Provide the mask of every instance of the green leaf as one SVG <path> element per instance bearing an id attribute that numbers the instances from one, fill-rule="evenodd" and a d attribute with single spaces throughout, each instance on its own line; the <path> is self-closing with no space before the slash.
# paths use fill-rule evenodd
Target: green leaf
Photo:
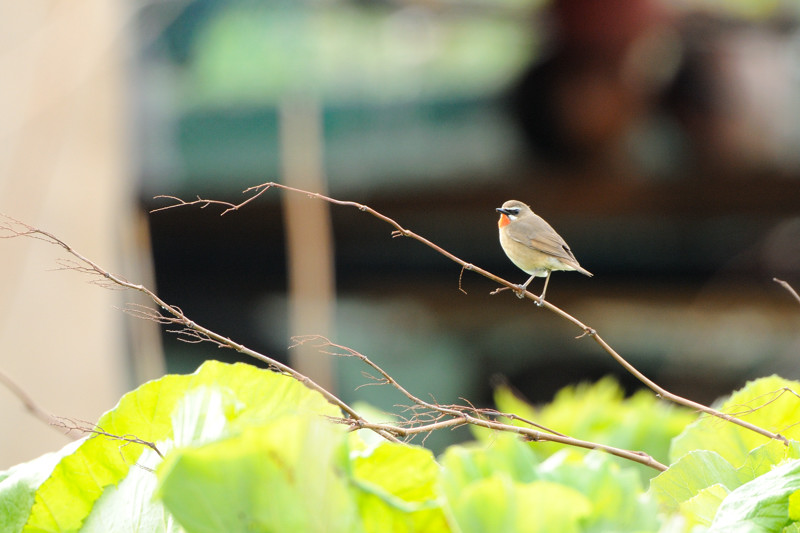
<path id="1" fill-rule="evenodd" d="M 554 483 L 542 481 L 536 481 L 529 483 L 517 483 L 504 473 L 497 473 L 470 483 L 448 497 L 454 529 L 465 533 L 529 533 L 549 531 L 569 532 L 580 531 L 579 522 L 590 513 L 592 507 L 588 499 L 573 489 Z"/>
<path id="2" fill-rule="evenodd" d="M 463 531 L 578 531 L 593 532 L 616 531 L 656 531 L 658 527 L 655 504 L 644 496 L 638 474 L 634 470 L 619 467 L 608 454 L 596 452 L 588 455 L 565 449 L 539 465 L 528 444 L 509 434 L 496 434 L 494 440 L 484 445 L 452 446 L 442 457 L 442 494 L 446 501 L 452 528 Z"/>
<path id="3" fill-rule="evenodd" d="M 85 440 L 75 452 L 63 458 L 54 469 L 51 476 L 42 484 L 36 494 L 34 505 L 24 531 L 77 531 L 106 487 L 117 483 L 123 478 L 146 447 L 99 436 Z M 188 381 L 188 376 L 167 376 L 159 380 L 146 383 L 136 390 L 125 395 L 114 409 L 102 416 L 96 427 L 112 435 L 135 435 L 143 440 L 152 442 L 168 436 L 171 432 L 169 414 L 183 388 L 181 384 Z"/>
<path id="4" fill-rule="evenodd" d="M 787 446 L 782 442 L 768 439 L 755 432 L 710 416 L 702 415 L 673 440 L 670 455 L 676 461 L 670 468 L 652 481 L 651 491 L 666 509 L 679 512 L 692 523 L 707 524 L 721 513 L 744 487 L 759 482 L 765 475 L 774 475 L 774 466 L 800 457 L 800 443 L 792 439 Z M 717 408 L 773 432 L 777 432 L 791 439 L 796 438 L 800 432 L 795 423 L 800 411 L 795 391 L 800 389 L 800 383 L 773 376 L 749 382 Z M 755 521 L 742 527 L 761 527 L 755 522 L 767 507 L 752 508 Z"/>
<path id="5" fill-rule="evenodd" d="M 564 449 L 543 462 L 538 469 L 542 478 L 576 490 L 587 498 L 592 504 L 592 513 L 582 522 L 582 532 L 627 531 L 656 531 L 659 526 L 656 516 L 657 509 L 654 501 L 644 495 L 644 491 L 640 477 L 635 469 L 622 467 L 609 455 L 602 452 L 596 451 L 586 454 L 573 449 Z"/>
<path id="6" fill-rule="evenodd" d="M 735 468 L 716 452 L 703 450 L 699 450 L 688 453 L 668 469 L 651 480 L 650 491 L 663 506 L 671 510 L 677 509 L 680 504 L 694 497 L 702 490 L 714 485 L 723 485 L 729 492 L 741 485 Z"/>
<path id="7" fill-rule="evenodd" d="M 197 447 L 186 448 L 172 452 L 158 471 L 160 482 L 158 494 L 167 508 L 189 533 L 244 532 L 356 532 L 361 530 L 356 507 L 347 486 L 337 449 L 344 441 L 344 428 L 313 415 L 288 415 L 256 426 L 247 427 L 239 435 Z"/>
<path id="8" fill-rule="evenodd" d="M 130 469 L 127 475 L 119 484 L 107 486 L 101 497 L 96 501 L 80 531 L 88 533 L 133 532 L 164 533 L 175 531 L 182 531 L 159 501 L 154 501 L 152 497 L 158 482 L 153 472 L 163 460 L 154 450 L 148 448 L 140 456 L 135 467 Z M 178 401 L 172 415 L 174 440 L 159 441 L 156 446 L 162 455 L 167 453 L 176 445 L 198 445 L 218 438 L 225 433 L 229 416 L 243 407 L 228 389 L 206 385 L 201 385 L 188 391 Z M 129 520 L 120 520 L 120 516 L 128 516 Z"/>
<path id="9" fill-rule="evenodd" d="M 562 533 L 589 531 L 582 525 L 594 510 L 593 502 L 579 492 L 563 485 L 546 481 L 535 481 L 527 484 L 517 483 L 513 484 L 516 490 L 515 513 L 516 518 L 515 531 L 522 533 L 557 532 Z"/>
<path id="10" fill-rule="evenodd" d="M 687 525 L 693 526 L 698 525 L 706 526 L 710 525 L 721 503 L 731 491 L 721 484 L 714 484 L 701 490 L 693 497 L 681 503 L 678 508 L 681 514 L 686 520 Z"/>
<path id="11" fill-rule="evenodd" d="M 626 399 L 623 390 L 613 378 L 607 377 L 593 384 L 582 384 L 561 389 L 552 402 L 538 409 L 516 397 L 510 389 L 502 387 L 495 390 L 495 402 L 499 410 L 517 415 L 576 438 L 602 443 L 626 449 L 645 450 L 656 459 L 663 462 L 667 459 L 670 440 L 694 419 L 694 413 L 657 399 L 651 391 L 640 391 Z M 538 457 L 544 458 L 563 448 L 560 444 L 540 442 L 531 446 Z M 656 472 L 649 468 L 636 466 L 643 479 L 649 479 Z M 515 425 L 530 427 L 525 422 L 513 421 Z M 481 432 L 480 437 L 491 438 L 489 432 Z"/>
<path id="12" fill-rule="evenodd" d="M 740 483 L 745 483 L 754 479 L 772 470 L 776 464 L 780 464 L 788 460 L 800 458 L 800 443 L 796 441 L 790 441 L 788 446 L 780 441 L 774 440 L 770 440 L 765 443 L 755 448 L 749 452 L 743 464 L 737 469 L 737 473 Z"/>
<path id="13" fill-rule="evenodd" d="M 796 491 L 789 496 L 789 508 L 788 512 L 789 518 L 795 521 L 800 521 L 800 492 Z"/>
<path id="14" fill-rule="evenodd" d="M 790 515 L 790 499 L 800 488 L 800 460 L 793 460 L 774 469 L 743 485 L 730 493 L 721 504 L 711 525 L 711 531 L 740 531 L 765 532 L 780 531 L 794 522 Z"/>
<path id="15" fill-rule="evenodd" d="M 440 469 L 429 450 L 420 447 L 384 442 L 366 451 L 351 453 L 352 483 L 356 490 L 360 515 L 366 532 L 424 532 L 449 531 L 436 491 Z"/>
<path id="16" fill-rule="evenodd" d="M 147 383 L 122 397 L 116 407 L 102 416 L 96 425 L 99 430 L 120 437 L 133 437 L 158 444 L 159 450 L 169 450 L 174 439 L 181 445 L 209 441 L 253 423 L 296 412 L 310 412 L 331 416 L 340 415 L 339 410 L 326 402 L 322 396 L 288 377 L 242 363 L 231 365 L 208 360 L 194 374 L 184 376 L 170 375 Z M 83 441 L 77 449 L 60 459 L 48 479 L 39 485 L 24 531 L 77 531 L 90 514 L 99 498 L 125 478 L 139 461 L 147 446 L 98 435 Z M 112 505 L 115 514 L 126 515 L 129 511 L 118 507 L 145 497 L 141 492 L 116 499 L 108 495 L 96 512 L 106 513 L 105 505 Z"/>
<path id="17" fill-rule="evenodd" d="M 793 442 L 789 447 L 778 441 L 769 441 L 749 453 L 741 467 L 737 469 L 716 452 L 705 450 L 692 451 L 682 457 L 666 471 L 651 480 L 650 492 L 655 496 L 664 509 L 674 512 L 679 511 L 690 523 L 709 525 L 714 517 L 718 508 L 727 495 L 744 484 L 772 470 L 775 464 L 783 462 L 787 456 L 797 458 L 797 445 Z"/>
<path id="18" fill-rule="evenodd" d="M 92 510 L 80 529 L 81 533 L 180 533 L 184 531 L 167 512 L 162 504 L 152 498 L 158 480 L 152 471 L 162 460 L 154 451 L 148 449 L 140 456 L 136 467 L 131 468 L 127 476 L 117 485 L 109 485 L 95 503 Z"/>
<path id="19" fill-rule="evenodd" d="M 449 447 L 440 459 L 443 467 L 440 490 L 447 503 L 448 517 L 454 530 L 466 533 L 482 531 L 491 532 L 516 531 L 518 513 L 516 494 L 519 487 L 535 479 L 533 468 L 537 461 L 527 445 L 506 434 L 498 434 L 492 444 L 484 446 L 477 443 Z M 521 471 L 515 467 L 519 464 L 528 464 Z M 519 461 L 519 457 L 527 457 L 527 461 Z"/>
<path id="20" fill-rule="evenodd" d="M 795 423 L 800 417 L 800 403 L 797 398 L 800 393 L 800 382 L 786 380 L 777 376 L 773 376 L 749 382 L 717 408 L 721 411 L 773 432 L 779 433 L 790 439 L 800 440 L 800 427 Z M 745 464 L 750 451 L 766 443 L 769 439 L 757 433 L 737 425 L 729 423 L 712 416 L 703 415 L 685 429 L 672 443 L 670 457 L 673 462 L 690 451 L 703 449 L 715 451 L 737 468 Z"/>
<path id="21" fill-rule="evenodd" d="M 680 511 L 691 524 L 709 524 L 722 500 L 728 493 L 738 487 L 741 483 L 736 469 L 715 451 L 698 450 L 687 454 L 667 470 L 651 480 L 650 491 L 663 508 L 670 512 Z"/>
<path id="22" fill-rule="evenodd" d="M 469 483 L 488 477 L 499 471 L 506 472 L 514 481 L 527 482 L 540 479 L 536 469 L 538 462 L 530 447 L 519 439 L 510 435 L 497 433 L 493 441 L 485 445 L 481 443 L 470 443 L 465 445 L 451 446 L 446 450 L 441 459 L 444 465 L 446 474 L 442 480 L 445 492 L 456 492 Z"/>
<path id="23" fill-rule="evenodd" d="M 68 444 L 59 451 L 45 454 L 31 461 L 13 466 L 7 471 L 0 473 L 0 532 L 16 533 L 22 530 L 29 517 L 35 498 L 35 494 L 39 487 L 51 474 L 54 468 L 63 457 L 71 454 L 83 443 L 82 439 Z"/>
<path id="24" fill-rule="evenodd" d="M 516 517 L 512 514 L 515 506 L 514 495 L 514 483 L 509 476 L 498 474 L 474 481 L 460 488 L 459 492 L 451 492 L 447 498 L 453 521 L 453 529 L 462 533 L 495 532 L 510 532 L 515 530 Z"/>

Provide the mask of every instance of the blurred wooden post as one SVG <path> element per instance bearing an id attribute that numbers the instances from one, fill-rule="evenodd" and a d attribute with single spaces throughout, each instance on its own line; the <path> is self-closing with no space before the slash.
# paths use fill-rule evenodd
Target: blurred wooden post
<path id="1" fill-rule="evenodd" d="M 121 257 L 127 248 L 133 216 L 133 188 L 127 153 L 127 109 L 125 69 L 128 39 L 124 3 L 101 0 L 69 1 L 57 0 L 45 2 L 0 2 L 0 182 L 0 211 L 53 233 L 106 268 L 136 280 L 137 273 L 123 268 Z M 113 406 L 133 383 L 124 332 L 126 318 L 116 307 L 135 298 L 126 293 L 102 289 L 86 283 L 86 277 L 74 272 L 54 271 L 65 254 L 55 247 L 29 239 L 11 239 L 0 242 L 0 367 L 44 409 L 69 419 L 93 421 Z M 63 446 L 69 440 L 25 411 L 19 399 L 0 386 L 0 470 Z"/>
<path id="2" fill-rule="evenodd" d="M 328 337 L 332 334 L 332 316 L 335 294 L 334 262 L 329 203 L 286 192 L 283 197 L 288 269 L 289 335 L 319 334 Z M 281 151 L 283 184 L 325 194 L 327 189 L 323 161 L 324 152 L 321 108 L 315 99 L 287 98 L 282 104 L 280 110 Z M 329 390 L 334 390 L 333 362 L 332 357 L 321 353 L 315 348 L 303 345 L 292 349 L 289 353 L 291 366 Z"/>

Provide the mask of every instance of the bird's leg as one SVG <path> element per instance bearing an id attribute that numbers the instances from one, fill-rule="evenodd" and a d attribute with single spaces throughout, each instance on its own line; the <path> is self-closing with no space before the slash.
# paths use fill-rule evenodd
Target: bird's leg
<path id="1" fill-rule="evenodd" d="M 517 297 L 521 299 L 524 298 L 524 293 L 527 289 L 527 287 L 535 277 L 535 275 L 532 275 L 525 283 L 521 285 L 517 285 L 517 286 L 519 290 L 514 292 L 516 293 Z"/>
<path id="2" fill-rule="evenodd" d="M 550 276 L 552 271 L 548 270 L 545 282 L 543 291 L 539 297 L 539 301 L 535 304 L 541 307 L 543 304 L 544 298 L 549 281 Z"/>

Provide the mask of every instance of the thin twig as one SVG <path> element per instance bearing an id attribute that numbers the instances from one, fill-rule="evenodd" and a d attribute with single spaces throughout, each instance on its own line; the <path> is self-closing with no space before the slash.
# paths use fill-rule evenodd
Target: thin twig
<path id="1" fill-rule="evenodd" d="M 250 349 L 193 322 L 176 306 L 169 305 L 144 286 L 131 283 L 101 268 L 96 264 L 79 254 L 65 243 L 51 234 L 6 217 L 24 229 L 15 228 L 9 224 L 0 225 L 1 237 L 25 236 L 61 246 L 82 264 L 67 267 L 82 272 L 101 276 L 101 280 L 144 293 L 163 311 L 128 308 L 129 313 L 165 324 L 176 324 L 182 340 L 189 342 L 212 342 L 223 347 L 228 347 L 267 363 L 271 368 L 288 375 L 321 394 L 331 403 L 338 406 L 349 418 L 341 420 L 354 429 L 371 429 L 387 439 L 397 442 L 397 438 L 429 433 L 434 430 L 468 424 L 519 434 L 532 441 L 550 441 L 592 449 L 598 449 L 663 471 L 666 467 L 645 453 L 631 451 L 573 438 L 537 425 L 514 415 L 462 406 L 444 406 L 425 401 L 411 394 L 387 373 L 360 353 L 317 336 L 295 339 L 299 344 L 314 339 L 321 341 L 321 347 L 328 346 L 340 350 L 337 354 L 357 357 L 381 375 L 375 382 L 390 384 L 415 404 L 406 407 L 413 415 L 404 425 L 378 424 L 369 422 L 334 395 L 290 367 Z M 463 260 L 366 205 L 355 202 L 338 200 L 320 194 L 275 183 L 268 183 L 245 189 L 251 195 L 239 204 L 199 198 L 189 202 L 170 196 L 159 196 L 178 203 L 153 210 L 158 211 L 180 206 L 197 205 L 203 208 L 213 205 L 225 206 L 222 215 L 239 209 L 254 200 L 273 187 L 303 194 L 335 204 L 354 207 L 368 213 L 394 227 L 393 237 L 410 237 L 422 243 L 462 266 L 459 282 L 464 270 L 471 270 L 503 286 L 498 292 L 507 288 L 519 292 L 518 286 Z M 703 405 L 670 393 L 653 382 L 632 366 L 605 342 L 595 331 L 564 311 L 528 291 L 524 291 L 524 296 L 576 325 L 583 332 L 578 338 L 589 335 L 629 372 L 663 398 L 729 421 L 768 437 L 788 442 L 784 437 Z M 502 423 L 495 420 L 502 417 L 523 421 L 541 430 Z M 430 412 L 426 415 L 421 409 L 426 409 Z M 421 423 L 426 417 L 429 422 Z"/>
<path id="2" fill-rule="evenodd" d="M 777 278 L 773 278 L 773 282 L 774 281 L 782 286 L 800 303 L 800 296 L 788 282 L 781 280 Z"/>
<path id="3" fill-rule="evenodd" d="M 590 336 L 627 371 L 659 396 L 675 403 L 725 420 L 758 433 L 770 439 L 780 440 L 788 445 L 788 441 L 785 437 L 754 425 L 738 418 L 672 393 L 661 387 L 647 377 L 628 362 L 605 341 L 596 331 L 568 313 L 528 291 L 521 291 L 519 286 L 483 269 L 465 261 L 427 239 L 404 227 L 393 219 L 363 204 L 351 201 L 338 200 L 321 194 L 276 183 L 270 182 L 245 189 L 244 193 L 252 195 L 240 204 L 229 207 L 222 214 L 235 210 L 250 202 L 271 188 L 277 188 L 305 195 L 338 205 L 354 207 L 379 219 L 393 227 L 392 237 L 409 237 L 422 243 L 461 266 L 463 269 L 475 272 L 503 286 L 496 293 L 507 288 L 533 301 L 539 306 L 547 309 L 578 327 L 582 332 L 578 338 Z M 196 204 L 209 205 L 215 201 L 199 198 L 191 203 L 176 199 L 179 203 L 159 209 Z"/>
<path id="4" fill-rule="evenodd" d="M 627 450 L 570 437 L 512 414 L 505 414 L 492 409 L 480 409 L 470 406 L 447 406 L 428 402 L 412 394 L 383 369 L 364 355 L 351 348 L 336 344 L 321 335 L 293 336 L 295 343 L 292 347 L 308 343 L 327 354 L 356 358 L 372 368 L 382 376 L 381 381 L 391 385 L 415 404 L 412 408 L 422 407 L 431 411 L 452 417 L 448 420 L 436 421 L 432 423 L 408 427 L 386 424 L 354 425 L 355 429 L 368 428 L 372 429 L 380 428 L 402 436 L 409 436 L 428 432 L 446 427 L 455 427 L 468 424 L 495 430 L 516 433 L 532 441 L 549 441 L 589 449 L 599 449 L 611 454 L 640 463 L 663 472 L 667 467 L 646 453 Z M 505 418 L 523 421 L 541 430 L 502 423 L 492 418 Z"/>
<path id="5" fill-rule="evenodd" d="M 76 431 L 94 436 L 103 436 L 113 440 L 121 441 L 126 444 L 138 444 L 150 448 L 163 459 L 163 455 L 158 449 L 154 442 L 144 440 L 134 435 L 129 434 L 123 435 L 116 435 L 105 431 L 100 427 L 96 425 L 81 421 L 81 422 L 65 418 L 58 418 L 52 423 L 56 426 L 71 431 Z"/>
<path id="6" fill-rule="evenodd" d="M 8 216 L 2 215 L 5 220 L 0 226 L 0 238 L 26 237 L 44 241 L 61 247 L 81 263 L 80 267 L 75 270 L 97 276 L 102 280 L 107 280 L 118 285 L 141 293 L 147 296 L 162 311 L 152 310 L 156 315 L 156 321 L 165 324 L 175 324 L 181 328 L 177 331 L 194 342 L 209 341 L 221 346 L 227 347 L 266 363 L 271 368 L 292 377 L 310 389 L 317 391 L 329 402 L 337 406 L 351 418 L 362 419 L 360 415 L 351 407 L 332 393 L 303 374 L 276 360 L 251 349 L 200 325 L 188 318 L 179 307 L 168 304 L 145 286 L 129 282 L 123 278 L 106 270 L 91 260 L 82 255 L 66 243 L 50 233 L 30 226 Z M 395 442 L 399 440 L 392 435 L 384 432 L 380 436 Z M 141 309 L 134 309 L 130 312 L 141 313 Z"/>
<path id="7" fill-rule="evenodd" d="M 291 377 L 321 394 L 331 403 L 337 406 L 350 417 L 338 420 L 354 429 L 370 429 L 390 441 L 399 442 L 398 437 L 409 437 L 420 434 L 428 435 L 435 430 L 470 424 L 496 430 L 516 433 L 531 441 L 552 441 L 585 448 L 601 450 L 664 471 L 666 467 L 647 454 L 619 449 L 611 446 L 575 439 L 534 424 L 538 429 L 509 425 L 493 419 L 501 417 L 524 420 L 514 415 L 506 415 L 493 410 L 481 410 L 471 406 L 444 406 L 424 401 L 409 392 L 380 367 L 358 352 L 343 346 L 334 344 L 322 337 L 316 336 L 295 339 L 295 345 L 317 339 L 319 347 L 333 347 L 342 355 L 357 357 L 380 374 L 379 382 L 387 383 L 399 390 L 415 404 L 405 408 L 413 414 L 405 425 L 372 423 L 361 416 L 348 405 L 306 376 L 275 360 L 250 349 L 197 324 L 184 315 L 180 308 L 166 303 L 146 287 L 132 283 L 107 271 L 53 235 L 10 218 L 6 216 L 6 221 L 0 225 L 0 238 L 29 237 L 60 246 L 78 261 L 74 269 L 80 272 L 97 276 L 101 279 L 145 294 L 160 308 L 161 312 L 138 306 L 127 307 L 126 311 L 136 316 L 153 320 L 162 324 L 173 324 L 181 327 L 176 331 L 189 340 L 196 342 L 210 341 L 222 347 L 228 347 L 267 363 L 270 367 Z M 160 455 L 154 444 L 130 435 L 120 436 L 112 435 L 96 427 L 79 427 L 75 424 L 69 428 L 77 429 L 150 447 Z M 63 421 L 60 426 L 68 427 Z"/>
<path id="8" fill-rule="evenodd" d="M 28 411 L 36 418 L 49 425 L 54 425 L 58 419 L 37 404 L 29 394 L 24 390 L 9 376 L 0 369 L 0 382 L 15 396 L 21 401 L 27 411 Z"/>

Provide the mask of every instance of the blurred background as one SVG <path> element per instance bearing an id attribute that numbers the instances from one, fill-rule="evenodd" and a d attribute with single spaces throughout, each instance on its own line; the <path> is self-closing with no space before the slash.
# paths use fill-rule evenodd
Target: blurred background
<path id="1" fill-rule="evenodd" d="M 273 181 L 367 204 L 460 257 L 516 283 L 528 278 L 507 260 L 498 243 L 495 208 L 508 199 L 521 199 L 552 224 L 595 278 L 558 272 L 551 279 L 547 299 L 591 326 L 636 367 L 670 391 L 708 403 L 752 378 L 773 373 L 800 379 L 800 305 L 773 280 L 774 276 L 800 287 L 800 7 L 794 0 L 486 0 L 128 1 L 88 0 L 79 7 L 61 0 L 0 4 L 0 211 L 53 232 L 108 268 L 155 288 L 162 297 L 208 328 L 305 371 L 350 402 L 363 400 L 385 409 L 404 400 L 385 387 L 366 387 L 360 364 L 291 346 L 291 335 L 320 334 L 367 355 L 420 397 L 490 406 L 492 385 L 506 381 L 532 402 L 544 402 L 565 385 L 614 373 L 630 392 L 639 387 L 595 343 L 560 318 L 506 292 L 490 297 L 495 284 L 467 271 L 459 283 L 460 267 L 414 240 L 390 238 L 391 227 L 355 209 L 272 190 L 242 210 L 222 216 L 216 206 L 149 212 L 170 203 L 156 195 L 242 201 L 244 188 Z M 41 243 L 2 241 L 0 245 L 0 366 L 46 408 L 62 416 L 94 420 L 125 391 L 164 372 L 191 372 L 206 358 L 243 359 L 209 345 L 187 344 L 115 310 L 136 297 L 85 285 L 74 275 L 50 271 L 58 254 Z M 0 394 L 3 427 L 16 429 L 0 443 L 0 468 L 54 448 L 61 436 L 33 421 L 4 389 Z M 440 432 L 425 443 L 435 448 L 467 434 Z"/>

